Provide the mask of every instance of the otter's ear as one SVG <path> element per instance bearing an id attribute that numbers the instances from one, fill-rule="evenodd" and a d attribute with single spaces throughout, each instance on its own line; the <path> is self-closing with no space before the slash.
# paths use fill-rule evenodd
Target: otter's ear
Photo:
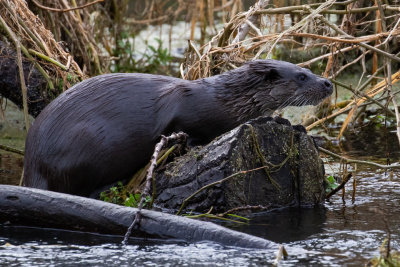
<path id="1" fill-rule="evenodd" d="M 281 78 L 278 71 L 272 64 L 268 64 L 267 62 L 254 61 L 250 61 L 248 64 L 250 69 L 251 70 L 256 74 L 264 76 L 264 79 L 267 80 L 274 80 L 280 78 Z"/>

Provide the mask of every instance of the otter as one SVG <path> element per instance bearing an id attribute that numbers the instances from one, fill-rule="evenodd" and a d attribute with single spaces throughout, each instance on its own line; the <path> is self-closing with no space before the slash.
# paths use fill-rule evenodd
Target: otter
<path id="1" fill-rule="evenodd" d="M 189 144 L 203 144 L 247 121 L 260 116 L 269 116 L 277 109 L 287 106 L 315 105 L 331 94 L 333 90 L 331 82 L 314 74 L 309 70 L 287 62 L 272 60 L 256 60 L 251 61 L 236 69 L 216 76 L 191 81 L 159 75 L 118 73 L 96 76 L 75 85 L 52 101 L 39 115 L 30 129 L 26 141 L 24 172 L 24 185 L 26 186 L 84 196 L 88 196 L 97 189 L 114 182 L 128 179 L 141 167 L 149 161 L 155 145 L 162 135 L 168 135 L 174 132 L 182 131 L 189 135 Z"/>

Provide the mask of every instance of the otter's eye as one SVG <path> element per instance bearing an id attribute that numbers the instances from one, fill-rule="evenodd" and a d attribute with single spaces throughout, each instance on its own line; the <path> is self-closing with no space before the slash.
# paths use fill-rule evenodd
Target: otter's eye
<path id="1" fill-rule="evenodd" d="M 305 81 L 307 77 L 305 76 L 307 75 L 301 74 L 300 74 L 298 78 L 299 78 L 300 81 Z"/>

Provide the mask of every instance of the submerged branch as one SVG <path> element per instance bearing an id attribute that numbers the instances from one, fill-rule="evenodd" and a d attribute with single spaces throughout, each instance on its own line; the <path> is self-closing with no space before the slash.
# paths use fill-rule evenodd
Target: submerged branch
<path id="1" fill-rule="evenodd" d="M 350 159 L 339 155 L 321 147 L 318 147 L 319 151 L 320 151 L 333 157 L 342 160 L 346 163 L 355 163 L 367 165 L 376 167 L 384 169 L 400 169 L 400 164 L 398 164 L 384 165 L 369 161 L 360 160 Z"/>

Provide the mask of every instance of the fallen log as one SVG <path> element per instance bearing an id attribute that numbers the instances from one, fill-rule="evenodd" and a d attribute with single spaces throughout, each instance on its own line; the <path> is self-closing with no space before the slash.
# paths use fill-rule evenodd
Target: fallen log
<path id="1" fill-rule="evenodd" d="M 97 200 L 60 193 L 30 188 L 6 185 L 0 185 L 0 224 L 7 225 L 31 226 L 81 231 L 108 234 L 124 235 L 136 214 L 137 209 L 117 205 Z M 142 210 L 142 219 L 138 229 L 134 230 L 131 237 L 175 238 L 189 242 L 206 241 L 211 241 L 225 245 L 260 249 L 271 248 L 279 248 L 276 244 L 270 241 L 257 237 L 228 229 L 210 222 L 199 221 L 183 217 L 147 210 Z"/>

